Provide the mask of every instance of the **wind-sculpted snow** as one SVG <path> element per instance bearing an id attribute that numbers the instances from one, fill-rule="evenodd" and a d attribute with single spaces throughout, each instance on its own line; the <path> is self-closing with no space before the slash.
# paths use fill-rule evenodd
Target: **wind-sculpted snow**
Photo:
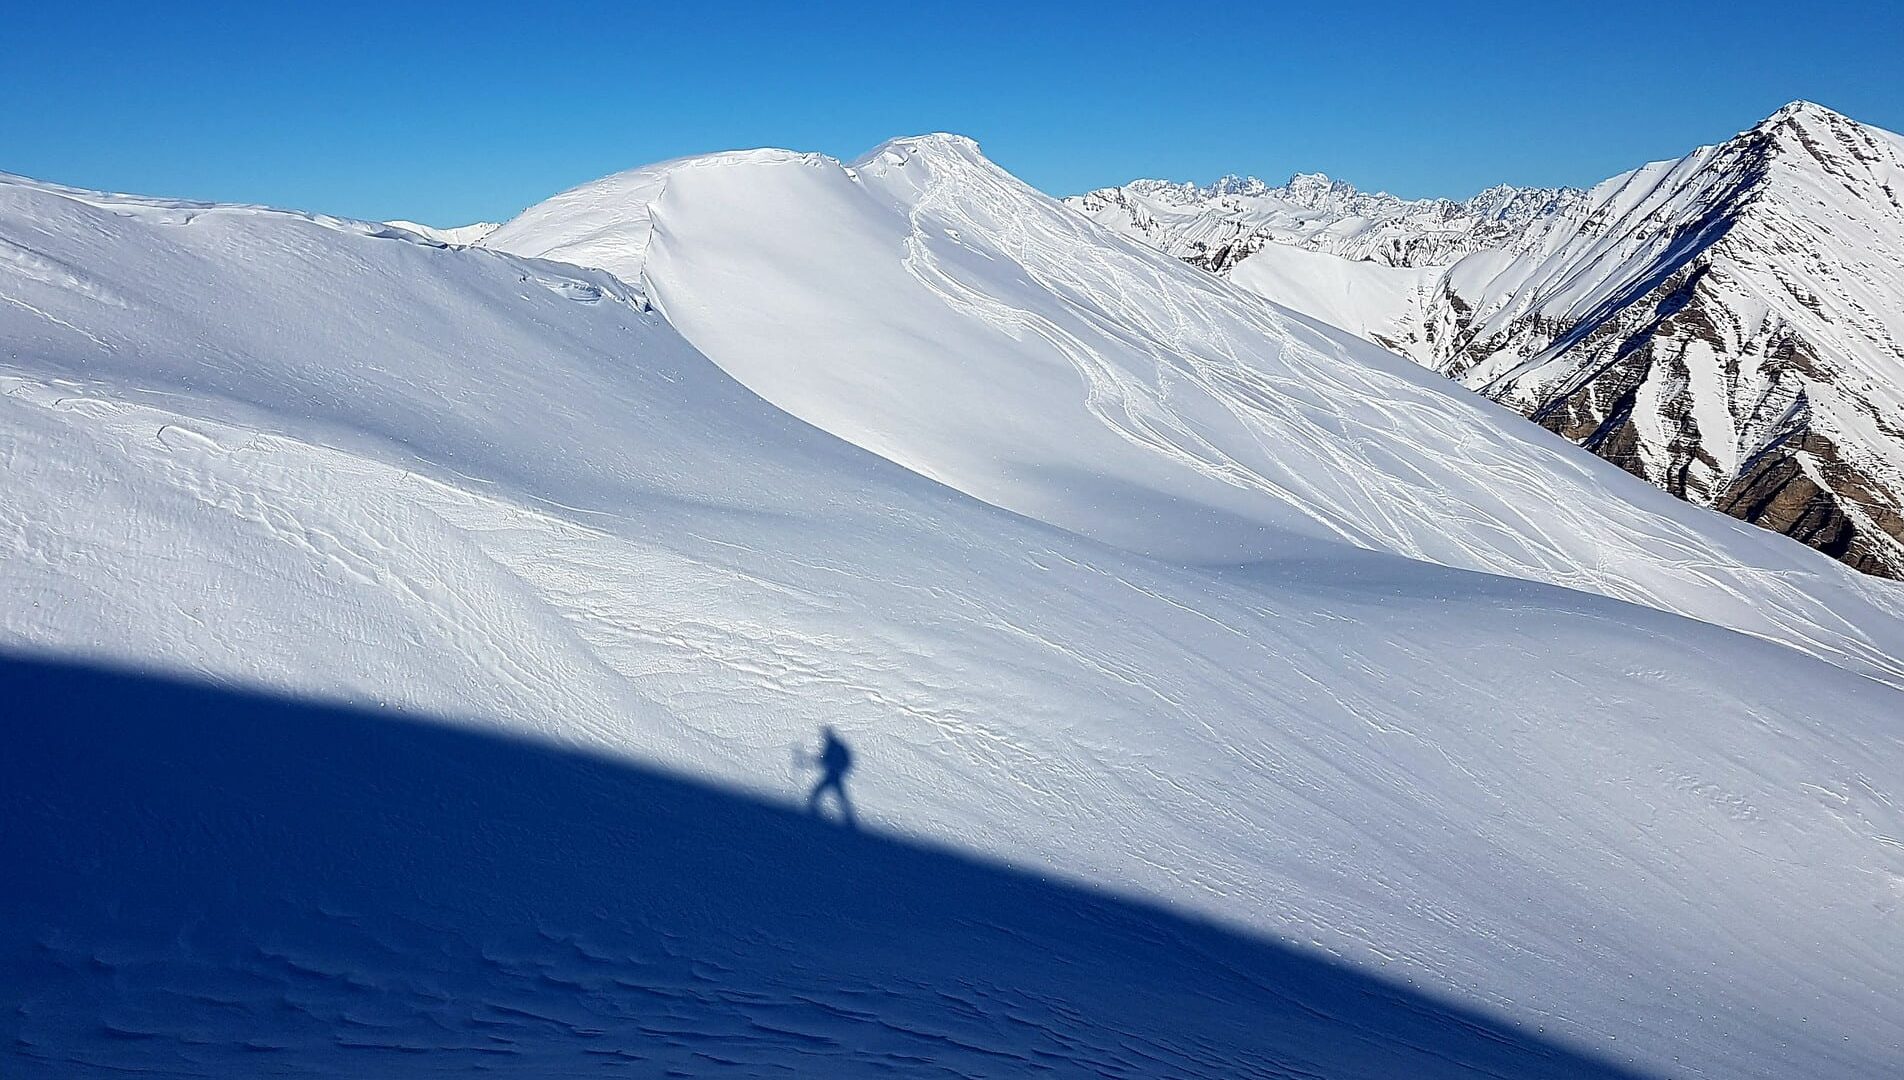
<path id="1" fill-rule="evenodd" d="M 1789 647 L 1583 592 L 1444 567 L 1329 539 L 1474 561 L 1533 551 L 1556 579 L 1692 582 L 1691 564 L 1785 636 L 1847 663 L 1793 614 L 1843 603 L 1842 641 L 1884 630 L 1824 559 L 1790 569 L 1776 594 L 1706 529 L 1652 520 L 1618 494 L 1635 483 L 1493 429 L 1498 413 L 1433 388 L 1432 377 L 1201 285 L 1195 269 L 1105 248 L 999 178 L 954 201 L 948 168 L 906 142 L 849 174 L 822 159 L 760 154 L 671 170 L 640 237 L 667 310 L 710 341 L 720 313 L 787 349 L 724 360 L 770 397 L 986 498 L 936 483 L 794 417 L 728 377 L 619 277 L 327 218 L 0 185 L 0 461 L 0 690 L 7 702 L 0 850 L 26 883 L 0 890 L 0 1074 L 25 1077 L 290 1073 L 402 1077 L 495 1066 L 525 1076 L 600 1069 L 920 1075 L 1420 1076 L 1887 1077 L 1904 1062 L 1902 693 Z M 799 804 L 819 727 L 834 726 L 859 762 L 845 782 L 869 836 L 838 835 L 762 803 Z M 754 194 L 780 228 L 726 247 L 695 203 L 724 184 Z M 1606 504 L 1532 515 L 1529 492 Z M 1439 470 L 1450 456 L 1491 469 L 1464 487 Z M 759 376 L 773 357 L 806 366 L 780 386 Z M 591 226 L 600 252 L 624 243 L 604 217 Z"/>
<path id="2" fill-rule="evenodd" d="M 675 162 L 586 185 L 530 210 L 486 239 L 486 245 L 605 269 L 642 286 L 695 346 L 760 395 L 828 431 L 993 504 L 1143 553 L 1216 564 L 1288 557 L 1322 540 L 1592 591 L 1762 635 L 1889 679 L 1904 673 L 1904 629 L 1894 597 L 1775 537 L 1682 505 L 1383 350 L 1260 303 L 1184 263 L 1118 240 L 989 164 L 966 139 L 934 136 L 891 143 L 849 167 L 819 156 L 760 150 Z"/>
<path id="3" fill-rule="evenodd" d="M 435 227 L 405 220 L 393 220 L 384 223 L 412 232 L 428 240 L 449 245 L 466 246 L 476 243 L 498 227 L 498 223 L 480 222 L 449 228 Z"/>

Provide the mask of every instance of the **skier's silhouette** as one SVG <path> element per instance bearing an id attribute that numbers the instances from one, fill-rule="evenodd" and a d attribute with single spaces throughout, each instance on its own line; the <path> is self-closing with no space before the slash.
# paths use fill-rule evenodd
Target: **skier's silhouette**
<path id="1" fill-rule="evenodd" d="M 816 816 L 821 813 L 821 798 L 830 790 L 835 796 L 843 822 L 849 826 L 857 824 L 854 809 L 844 787 L 844 777 L 853 765 L 852 751 L 830 725 L 822 728 L 823 743 L 819 754 L 809 759 L 809 764 L 821 770 L 821 775 L 809 793 L 808 811 Z"/>

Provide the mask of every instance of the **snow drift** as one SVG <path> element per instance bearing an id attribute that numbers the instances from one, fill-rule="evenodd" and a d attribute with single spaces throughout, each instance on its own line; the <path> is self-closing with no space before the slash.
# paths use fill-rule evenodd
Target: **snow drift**
<path id="1" fill-rule="evenodd" d="M 428 240 L 450 245 L 467 246 L 478 242 L 498 227 L 498 223 L 480 222 L 450 228 L 434 227 L 406 220 L 393 220 L 384 223 L 412 232 Z"/>

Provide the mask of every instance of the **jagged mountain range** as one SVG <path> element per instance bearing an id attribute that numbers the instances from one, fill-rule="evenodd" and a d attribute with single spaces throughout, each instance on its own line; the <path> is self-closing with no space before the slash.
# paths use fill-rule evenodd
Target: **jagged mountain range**
<path id="1" fill-rule="evenodd" d="M 1205 189 L 1143 182 L 1068 200 L 1101 223 L 1231 278 L 1239 286 L 1375 341 L 1458 380 L 1674 494 L 1791 536 L 1871 574 L 1904 578 L 1904 193 L 1904 139 L 1814 104 L 1796 101 L 1732 139 L 1614 177 L 1588 191 L 1490 191 L 1463 204 L 1355 194 L 1347 185 L 1301 176 L 1282 188 L 1231 179 Z"/>
<path id="2" fill-rule="evenodd" d="M 1502 244 L 1528 223 L 1578 205 L 1587 193 L 1575 188 L 1521 188 L 1502 184 L 1460 202 L 1446 199 L 1406 199 L 1385 193 L 1364 193 L 1348 182 L 1315 173 L 1294 175 L 1286 184 L 1274 187 L 1255 177 L 1226 176 L 1209 185 L 1145 179 L 1064 200 L 1111 229 L 1143 240 L 1186 261 L 1223 274 L 1268 244 L 1280 244 L 1393 266 L 1417 266 L 1448 262 L 1465 253 Z"/>

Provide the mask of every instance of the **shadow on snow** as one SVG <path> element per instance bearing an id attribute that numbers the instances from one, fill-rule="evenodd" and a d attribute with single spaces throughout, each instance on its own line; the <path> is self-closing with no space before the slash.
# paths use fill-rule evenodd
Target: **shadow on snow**
<path id="1" fill-rule="evenodd" d="M 853 1075 L 1195 1077 L 1624 1077 L 1632 1074 L 1396 984 L 1266 940 L 1038 875 L 817 820 L 793 810 L 636 765 L 438 723 L 103 669 L 0 656 L 0 826 L 0 1071 L 13 1078 L 154 1074 L 417 1076 L 490 1070 L 512 1075 Z"/>

